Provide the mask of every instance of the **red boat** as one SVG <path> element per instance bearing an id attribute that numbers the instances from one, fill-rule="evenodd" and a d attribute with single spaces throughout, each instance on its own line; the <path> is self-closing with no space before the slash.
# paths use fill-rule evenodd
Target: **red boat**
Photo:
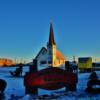
<path id="1" fill-rule="evenodd" d="M 72 88 L 74 87 L 75 90 L 76 86 L 77 80 L 76 74 L 72 72 L 68 72 L 65 70 L 59 68 L 51 67 L 52 68 L 47 68 L 39 71 L 37 72 L 31 73 L 27 73 L 25 76 L 24 81 L 24 85 L 29 88 L 32 89 L 33 87 L 38 88 L 40 88 L 48 90 L 53 90 L 65 87 Z"/>

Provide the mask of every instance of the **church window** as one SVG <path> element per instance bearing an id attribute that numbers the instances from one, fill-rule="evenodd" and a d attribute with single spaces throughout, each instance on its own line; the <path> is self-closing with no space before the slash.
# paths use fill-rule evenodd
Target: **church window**
<path id="1" fill-rule="evenodd" d="M 41 61 L 40 64 L 46 64 L 48 62 L 44 61 Z"/>
<path id="2" fill-rule="evenodd" d="M 48 61 L 49 64 L 53 63 L 51 62 L 53 61 Z"/>

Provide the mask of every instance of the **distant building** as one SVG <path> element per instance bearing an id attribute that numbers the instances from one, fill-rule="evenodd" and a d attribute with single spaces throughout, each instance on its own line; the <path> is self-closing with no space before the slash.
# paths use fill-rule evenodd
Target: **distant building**
<path id="1" fill-rule="evenodd" d="M 82 58 L 78 58 L 78 67 L 80 70 L 85 69 L 91 69 L 92 67 L 92 58 L 90 57 L 80 57 Z"/>
<path id="2" fill-rule="evenodd" d="M 40 51 L 35 58 L 36 60 L 37 58 L 38 64 L 38 65 L 43 66 L 48 66 L 59 67 L 63 65 L 64 65 L 65 61 L 65 58 L 60 51 L 57 50 L 56 46 L 56 42 L 55 42 L 53 29 L 52 22 L 50 25 L 50 30 L 49 39 L 47 43 L 47 48 L 43 47 L 42 47 Z"/>
<path id="3" fill-rule="evenodd" d="M 14 61 L 10 59 L 4 58 L 0 58 L 0 66 L 8 66 L 15 65 Z"/>

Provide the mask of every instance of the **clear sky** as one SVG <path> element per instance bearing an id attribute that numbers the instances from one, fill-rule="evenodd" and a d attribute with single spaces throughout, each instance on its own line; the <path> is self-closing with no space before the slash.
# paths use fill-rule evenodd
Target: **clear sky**
<path id="1" fill-rule="evenodd" d="M 0 57 L 6 57 L 15 59 L 19 59 L 30 60 L 35 57 L 38 52 L 41 48 L 42 46 L 46 46 L 48 40 L 50 23 L 50 19 L 52 18 L 53 22 L 54 31 L 57 48 L 64 54 L 66 58 L 72 58 L 72 56 L 77 56 L 75 57 L 84 56 L 90 56 L 99 58 L 100 56 L 100 0 L 0 0 Z"/>

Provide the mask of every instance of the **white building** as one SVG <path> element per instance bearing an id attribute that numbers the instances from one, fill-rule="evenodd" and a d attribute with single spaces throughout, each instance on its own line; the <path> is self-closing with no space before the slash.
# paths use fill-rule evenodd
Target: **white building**
<path id="1" fill-rule="evenodd" d="M 37 58 L 38 64 L 38 65 L 43 66 L 47 66 L 45 67 L 50 66 L 55 67 L 59 67 L 65 64 L 65 58 L 61 53 L 61 52 L 57 50 L 56 43 L 54 37 L 54 35 L 52 23 L 50 25 L 50 30 L 49 39 L 47 43 L 47 49 L 46 47 L 42 47 L 41 49 L 35 58 L 36 60 Z"/>

